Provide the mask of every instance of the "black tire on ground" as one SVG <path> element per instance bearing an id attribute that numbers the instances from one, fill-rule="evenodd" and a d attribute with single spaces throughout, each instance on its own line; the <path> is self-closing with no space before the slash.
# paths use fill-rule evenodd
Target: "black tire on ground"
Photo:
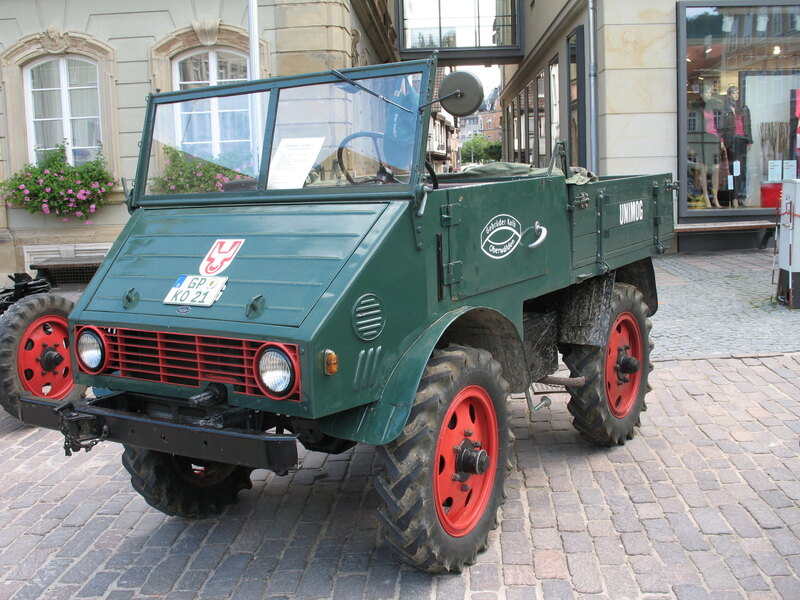
<path id="1" fill-rule="evenodd" d="M 86 386 L 74 384 L 72 359 L 70 355 L 67 318 L 73 307 L 73 302 L 59 295 L 48 293 L 38 293 L 19 300 L 6 311 L 0 321 L 0 406 L 14 416 L 18 416 L 19 397 L 37 397 L 60 401 L 79 399 L 85 395 Z"/>
<path id="2" fill-rule="evenodd" d="M 474 563 L 477 553 L 486 549 L 488 533 L 497 526 L 497 511 L 505 499 L 504 487 L 510 443 L 509 413 L 507 407 L 508 385 L 502 376 L 501 367 L 486 350 L 452 345 L 444 349 L 434 351 L 425 368 L 408 422 L 400 436 L 392 442 L 379 448 L 377 453 L 379 469 L 373 482 L 381 500 L 378 510 L 379 521 L 385 539 L 405 562 L 428 572 L 461 571 L 465 565 Z"/>
<path id="3" fill-rule="evenodd" d="M 210 461 L 204 461 L 125 445 L 122 460 L 123 465 L 130 474 L 133 488 L 153 507 L 169 515 L 191 518 L 199 518 L 221 513 L 225 507 L 236 502 L 239 491 L 253 487 L 250 478 L 252 468 Z"/>
<path id="4" fill-rule="evenodd" d="M 586 384 L 580 387 L 567 387 L 571 397 L 567 410 L 574 416 L 573 425 L 585 439 L 602 446 L 621 445 L 635 436 L 635 428 L 640 425 L 640 413 L 646 409 L 645 394 L 649 391 L 648 376 L 653 367 L 650 361 L 650 351 L 653 345 L 649 337 L 651 323 L 648 317 L 650 313 L 641 292 L 633 286 L 619 283 L 614 285 L 609 329 L 606 347 L 575 345 L 566 347 L 563 357 L 572 377 L 586 377 Z"/>

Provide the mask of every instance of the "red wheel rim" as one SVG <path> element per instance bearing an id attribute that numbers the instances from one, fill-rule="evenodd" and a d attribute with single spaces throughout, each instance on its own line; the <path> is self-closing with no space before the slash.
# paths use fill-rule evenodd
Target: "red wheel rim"
<path id="1" fill-rule="evenodd" d="M 69 350 L 69 341 L 67 320 L 63 317 L 54 315 L 46 315 L 36 320 L 27 327 L 20 341 L 17 359 L 17 370 L 22 388 L 33 395 L 58 400 L 62 399 L 68 395 L 74 386 L 72 378 L 72 362 Z"/>
<path id="2" fill-rule="evenodd" d="M 483 515 L 492 493 L 495 478 L 498 447 L 498 436 L 497 419 L 491 397 L 481 386 L 468 386 L 457 394 L 444 417 L 437 441 L 434 468 L 434 494 L 439 521 L 446 532 L 455 537 L 467 535 L 477 524 Z M 465 472 L 458 458 L 458 448 L 472 448 L 473 456 L 483 450 L 488 456 L 488 465 L 483 473 Z"/>
<path id="3" fill-rule="evenodd" d="M 636 402 L 640 387 L 643 358 L 643 352 L 641 332 L 638 322 L 633 314 L 629 312 L 624 312 L 618 315 L 612 326 L 607 347 L 605 370 L 606 394 L 608 406 L 612 414 L 618 418 L 624 418 L 630 413 Z M 635 359 L 639 366 L 634 373 L 625 373 L 620 370 L 620 366 L 625 359 Z"/>

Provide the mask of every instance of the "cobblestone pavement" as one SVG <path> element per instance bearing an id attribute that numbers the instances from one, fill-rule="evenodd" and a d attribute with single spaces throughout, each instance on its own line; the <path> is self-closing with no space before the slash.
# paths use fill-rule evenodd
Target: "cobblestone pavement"
<path id="1" fill-rule="evenodd" d="M 654 358 L 677 358 L 744 355 L 800 351 L 800 310 L 791 310 L 775 301 L 777 273 L 773 282 L 773 250 L 716 253 L 676 254 L 663 255 L 655 259 L 659 293 L 659 311 L 655 317 L 652 335 L 655 342 Z"/>
<path id="2" fill-rule="evenodd" d="M 758 324 L 758 335 L 798 335 L 796 314 L 768 304 L 770 289 L 761 290 L 763 252 L 728 256 L 676 255 L 659 259 L 657 266 L 661 287 L 661 310 L 654 320 L 662 358 L 657 362 L 641 433 L 624 447 L 600 450 L 581 441 L 574 433 L 562 394 L 552 394 L 553 406 L 529 416 L 523 398 L 512 397 L 515 467 L 510 476 L 500 527 L 490 535 L 490 548 L 463 574 L 433 576 L 402 566 L 379 542 L 374 515 L 375 496 L 369 483 L 375 450 L 360 446 L 338 457 L 306 452 L 303 467 L 283 478 L 257 470 L 253 487 L 219 518 L 195 521 L 169 517 L 150 508 L 130 487 L 115 445 L 102 444 L 88 454 L 65 458 L 58 433 L 24 427 L 3 413 L 0 417 L 0 600 L 36 598 L 175 598 L 272 598 L 529 600 L 534 599 L 766 599 L 800 597 L 800 447 L 800 355 L 790 339 L 785 345 L 747 346 L 736 333 L 740 323 Z M 720 287 L 701 299 L 707 273 Z M 752 293 L 763 300 L 755 305 L 746 300 Z M 733 276 L 739 266 L 753 276 Z M 708 333 L 714 341 L 695 340 Z M 706 312 L 696 304 L 714 305 Z"/>

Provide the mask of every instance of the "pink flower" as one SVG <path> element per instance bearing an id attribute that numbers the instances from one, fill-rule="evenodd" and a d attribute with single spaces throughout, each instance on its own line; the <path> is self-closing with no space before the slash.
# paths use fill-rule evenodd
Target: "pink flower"
<path id="1" fill-rule="evenodd" d="M 96 210 L 96 206 L 95 204 L 91 204 L 89 207 L 89 211 L 90 213 L 94 213 Z"/>
<path id="2" fill-rule="evenodd" d="M 75 216 L 80 217 L 81 217 L 85 214 L 81 211 L 75 211 Z"/>
<path id="3" fill-rule="evenodd" d="M 30 172 L 26 172 L 26 177 L 31 177 L 32 175 L 32 173 Z"/>
<path id="4" fill-rule="evenodd" d="M 81 185 L 81 181 L 80 180 L 76 180 L 75 183 L 77 185 Z"/>
<path id="5" fill-rule="evenodd" d="M 91 225 L 94 223 L 90 220 L 86 220 L 85 223 L 87 225 Z"/>
<path id="6" fill-rule="evenodd" d="M 90 192 L 82 189 L 76 195 L 78 199 L 82 201 L 87 199 L 87 198 L 90 194 Z"/>
<path id="7" fill-rule="evenodd" d="M 169 189 L 172 190 L 176 190 L 175 185 L 171 184 L 170 183 Z"/>
<path id="8" fill-rule="evenodd" d="M 99 183 L 95 181 L 96 182 L 91 183 L 91 187 L 95 189 L 99 188 L 100 186 L 100 184 Z"/>
<path id="9" fill-rule="evenodd" d="M 44 174 L 50 174 L 50 170 L 48 169 L 46 169 L 42 172 L 44 172 Z"/>
<path id="10" fill-rule="evenodd" d="M 68 189 L 67 192 L 68 194 L 72 195 L 74 193 L 72 189 Z"/>
<path id="11" fill-rule="evenodd" d="M 105 193 L 106 192 L 106 188 L 104 187 L 103 186 L 100 190 L 101 193 Z"/>
<path id="12" fill-rule="evenodd" d="M 24 190 L 24 194 L 27 195 L 31 194 L 30 193 L 30 190 L 26 190 L 28 189 Z"/>
<path id="13" fill-rule="evenodd" d="M 6 205 L 8 207 L 13 207 L 13 204 L 9 202 L 7 202 Z"/>
<path id="14" fill-rule="evenodd" d="M 38 181 L 40 185 L 44 183 L 44 179 L 43 178 L 39 178 Z"/>
<path id="15" fill-rule="evenodd" d="M 215 179 L 222 179 L 223 177 L 224 176 L 220 173 L 217 173 L 215 177 L 217 178 Z"/>
<path id="16" fill-rule="evenodd" d="M 23 190 L 26 188 L 25 184 L 20 184 L 18 188 L 18 189 Z"/>
<path id="17" fill-rule="evenodd" d="M 69 218 L 65 217 L 63 218 L 62 219 L 63 222 L 68 222 L 69 220 Z"/>
<path id="18" fill-rule="evenodd" d="M 45 203 L 46 204 L 42 204 L 42 211 L 46 214 L 50 214 L 51 211 L 50 210 L 49 206 Z"/>
<path id="19" fill-rule="evenodd" d="M 45 190 L 46 193 L 49 193 L 53 190 L 49 187 L 46 187 Z"/>

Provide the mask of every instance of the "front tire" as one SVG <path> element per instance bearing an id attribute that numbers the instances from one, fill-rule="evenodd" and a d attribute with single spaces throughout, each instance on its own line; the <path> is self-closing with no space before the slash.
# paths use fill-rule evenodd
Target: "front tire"
<path id="1" fill-rule="evenodd" d="M 225 507 L 236 502 L 240 490 L 253 488 L 250 476 L 253 468 L 211 461 L 204 461 L 125 445 L 122 460 L 123 465 L 130 474 L 132 486 L 151 506 L 168 515 L 190 518 L 199 518 L 221 513 Z"/>
<path id="2" fill-rule="evenodd" d="M 618 283 L 614 285 L 609 326 L 605 347 L 577 345 L 569 346 L 563 356 L 564 362 L 570 370 L 571 377 L 586 377 L 586 383 L 580 387 L 567 387 L 571 397 L 567 410 L 574 416 L 573 425 L 584 438 L 600 446 L 621 445 L 635 436 L 635 428 L 640 425 L 640 413 L 646 409 L 645 394 L 649 391 L 648 376 L 653 367 L 650 361 L 651 342 L 649 338 L 650 329 L 649 310 L 640 291 L 632 285 Z"/>
<path id="3" fill-rule="evenodd" d="M 0 405 L 12 415 L 18 416 L 19 397 L 36 397 L 59 401 L 80 399 L 85 395 L 86 386 L 75 384 L 73 380 L 73 367 L 69 344 L 68 316 L 74 305 L 69 299 L 50 293 L 39 293 L 21 299 L 11 306 L 4 314 L 0 323 Z"/>
<path id="4" fill-rule="evenodd" d="M 478 552 L 486 549 L 488 533 L 498 525 L 497 512 L 504 500 L 504 485 L 510 440 L 509 417 L 507 406 L 508 385 L 502 376 L 500 365 L 487 351 L 469 347 L 452 345 L 445 349 L 434 351 L 424 371 L 407 425 L 397 439 L 378 449 L 379 470 L 374 482 L 381 499 L 378 515 L 385 539 L 405 562 L 429 572 L 461 571 L 465 565 L 474 563 Z"/>

